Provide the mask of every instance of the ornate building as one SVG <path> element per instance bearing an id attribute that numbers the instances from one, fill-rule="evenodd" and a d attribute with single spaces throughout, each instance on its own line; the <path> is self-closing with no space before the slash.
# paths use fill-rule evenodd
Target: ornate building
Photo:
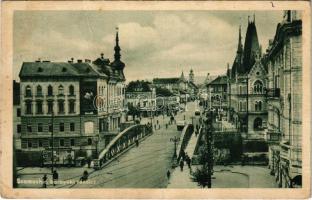
<path id="1" fill-rule="evenodd" d="M 117 31 L 114 61 L 112 62 L 104 58 L 104 55 L 92 62 L 89 60 L 82 61 L 82 60 L 63 62 L 38 61 L 34 62 L 24 62 L 19 75 L 21 81 L 20 86 L 21 118 L 21 147 L 23 152 L 31 154 L 33 152 L 43 153 L 41 157 L 29 156 L 38 159 L 32 164 L 37 165 L 45 164 L 51 162 L 49 153 L 54 148 L 55 163 L 61 164 L 65 164 L 70 156 L 73 159 L 78 156 L 82 156 L 89 157 L 97 155 L 99 142 L 107 144 L 119 131 L 119 126 L 123 119 L 124 103 L 124 85 L 125 77 L 123 71 L 125 65 L 120 59 L 120 51 L 118 33 Z"/>
<path id="2" fill-rule="evenodd" d="M 271 174 L 275 176 L 280 187 L 301 187 L 302 171 L 302 82 L 302 23 L 300 13 L 296 11 L 285 11 L 283 21 L 277 25 L 277 29 L 273 41 L 270 41 L 270 45 L 267 51 L 269 85 L 268 92 L 268 119 L 267 140 L 269 144 L 269 166 L 271 170 Z"/>
<path id="3" fill-rule="evenodd" d="M 224 76 L 219 76 L 217 77 L 209 83 L 207 84 L 208 96 L 208 107 L 211 108 L 215 109 L 219 113 L 221 114 L 222 112 L 227 110 L 228 108 L 227 88 L 227 76 L 223 75 Z"/>
<path id="4" fill-rule="evenodd" d="M 229 102 L 229 118 L 242 133 L 243 131 L 245 140 L 263 139 L 264 129 L 266 127 L 267 115 L 265 90 L 267 86 L 267 69 L 266 64 L 261 55 L 261 48 L 259 44 L 255 22 L 248 19 L 248 25 L 246 34 L 244 48 L 242 44 L 241 29 L 239 27 L 239 35 L 236 56 L 231 69 L 227 72 L 229 77 L 228 84 L 229 88 L 228 92 Z"/>

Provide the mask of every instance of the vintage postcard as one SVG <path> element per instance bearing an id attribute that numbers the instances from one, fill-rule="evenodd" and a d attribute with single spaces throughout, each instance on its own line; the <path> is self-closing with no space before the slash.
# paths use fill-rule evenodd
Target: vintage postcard
<path id="1" fill-rule="evenodd" d="M 310 194 L 310 119 L 311 113 L 310 20 L 310 2 L 296 1 L 283 2 L 231 1 L 214 2 L 190 1 L 183 2 L 157 1 L 68 2 L 62 1 L 20 2 L 2 2 L 1 53 L 1 154 L 1 196 L 13 198 L 243 198 L 308 198 Z"/>

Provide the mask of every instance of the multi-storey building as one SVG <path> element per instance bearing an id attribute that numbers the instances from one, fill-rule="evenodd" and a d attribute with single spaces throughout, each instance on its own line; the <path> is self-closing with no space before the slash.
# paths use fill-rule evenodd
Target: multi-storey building
<path id="1" fill-rule="evenodd" d="M 220 113 L 227 110 L 228 106 L 227 89 L 227 76 L 219 76 L 207 84 L 208 98 L 208 107 L 216 110 Z"/>
<path id="2" fill-rule="evenodd" d="M 44 158 L 48 158 L 52 148 L 54 149 L 55 162 L 60 164 L 65 163 L 71 156 L 71 159 L 78 156 L 96 156 L 99 142 L 107 144 L 117 133 L 122 119 L 122 115 L 124 108 L 124 83 L 125 79 L 123 71 L 125 64 L 121 62 L 118 31 L 116 35 L 115 58 L 112 63 L 108 59 L 104 59 L 103 55 L 92 63 L 88 60 L 74 62 L 73 59 L 67 62 L 50 62 L 48 61 L 24 62 L 19 75 L 21 80 L 20 87 L 21 119 L 21 145 L 22 151 L 27 153 L 36 152 L 43 152 Z M 43 163 L 49 163 L 51 159 L 42 159 Z"/>
<path id="3" fill-rule="evenodd" d="M 268 108 L 268 119 L 267 140 L 269 143 L 269 164 L 272 175 L 274 175 L 280 187 L 292 187 L 301 186 L 302 172 L 302 83 L 302 23 L 300 13 L 296 11 L 284 11 L 284 20 L 278 24 L 274 40 L 270 41 L 270 45 L 267 51 L 269 85 L 267 94 Z"/>
<path id="4" fill-rule="evenodd" d="M 134 81 L 129 83 L 127 86 L 125 91 L 126 95 L 126 103 L 128 106 L 128 110 L 133 112 L 136 113 L 137 112 L 139 116 L 147 117 L 150 116 L 150 117 L 155 115 L 156 111 L 156 91 L 155 87 L 152 87 L 151 83 L 145 81 L 141 81 L 137 80 L 139 81 Z"/>
<path id="5" fill-rule="evenodd" d="M 229 103 L 228 101 L 229 109 L 229 118 L 241 132 L 245 133 L 244 136 L 246 140 L 263 139 L 264 129 L 266 126 L 267 117 L 266 100 L 265 90 L 267 87 L 267 67 L 265 61 L 261 55 L 261 48 L 259 44 L 255 22 L 255 21 L 248 21 L 248 25 L 245 40 L 244 48 L 241 41 L 241 29 L 239 29 L 239 36 L 237 52 L 232 68 L 228 72 L 229 79 L 227 83 L 229 87 L 228 93 Z"/>

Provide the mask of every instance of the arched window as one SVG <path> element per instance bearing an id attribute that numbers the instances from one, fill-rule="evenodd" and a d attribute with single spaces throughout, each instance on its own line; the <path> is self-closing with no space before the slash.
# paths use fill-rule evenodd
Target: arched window
<path id="1" fill-rule="evenodd" d="M 51 85 L 49 85 L 48 88 L 48 96 L 52 96 L 53 94 L 53 89 Z"/>
<path id="2" fill-rule="evenodd" d="M 263 85 L 261 81 L 257 80 L 254 84 L 254 93 L 259 94 L 260 94 L 264 91 L 262 91 L 263 89 Z"/>
<path id="3" fill-rule="evenodd" d="M 69 95 L 74 95 L 74 87 L 75 86 L 71 85 L 69 87 Z"/>
<path id="4" fill-rule="evenodd" d="M 254 130 L 258 130 L 262 129 L 262 119 L 258 117 L 254 120 Z"/>
<path id="5" fill-rule="evenodd" d="M 27 85 L 25 90 L 26 96 L 27 97 L 31 97 L 32 95 L 31 87 L 28 85 Z"/>
<path id="6" fill-rule="evenodd" d="M 64 95 L 64 88 L 61 84 L 58 88 L 58 94 L 60 95 Z"/>
<path id="7" fill-rule="evenodd" d="M 37 87 L 37 96 L 42 96 L 42 88 L 39 84 Z"/>

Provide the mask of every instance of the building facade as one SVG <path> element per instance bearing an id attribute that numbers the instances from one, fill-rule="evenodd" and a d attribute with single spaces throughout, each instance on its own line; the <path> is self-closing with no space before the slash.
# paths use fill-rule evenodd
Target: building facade
<path id="1" fill-rule="evenodd" d="M 71 160 L 80 156 L 87 157 L 96 157 L 99 150 L 99 142 L 107 144 L 118 132 L 124 110 L 124 84 L 125 78 L 123 73 L 124 65 L 120 59 L 120 51 L 118 33 L 117 31 L 114 61 L 112 62 L 102 56 L 93 62 L 89 60 L 82 61 L 82 60 L 63 62 L 38 61 L 34 62 L 24 62 L 19 75 L 21 80 L 20 85 L 21 121 L 21 147 L 22 151 L 30 154 L 33 152 L 42 152 L 42 164 L 51 164 L 51 158 L 52 148 L 55 159 L 54 162 L 58 164 L 65 164 Z"/>
<path id="2" fill-rule="evenodd" d="M 238 130 L 244 133 L 243 135 L 246 140 L 263 140 L 264 136 L 264 130 L 266 126 L 267 118 L 266 93 L 265 92 L 268 84 L 267 77 L 267 66 L 265 60 L 262 55 L 261 46 L 259 45 L 256 27 L 255 21 L 248 21 L 248 25 L 245 40 L 244 48 L 241 41 L 241 29 L 239 29 L 239 36 L 237 52 L 231 70 L 228 70 L 228 78 L 227 83 L 229 88 L 228 93 L 228 115 L 229 113 L 228 119 L 233 122 Z"/>
<path id="3" fill-rule="evenodd" d="M 271 174 L 275 176 L 280 187 L 301 187 L 302 171 L 302 82 L 302 25 L 300 13 L 293 11 L 285 11 L 284 16 L 284 20 L 278 24 L 276 34 L 267 51 L 267 55 L 269 70 L 268 74 L 269 80 L 269 86 L 267 94 L 268 98 L 268 117 L 267 140 L 269 144 L 269 166 L 271 170 Z"/>
<path id="4" fill-rule="evenodd" d="M 222 113 L 228 109 L 227 87 L 227 76 L 219 76 L 207 84 L 208 98 L 208 107 L 215 110 L 219 113 L 221 114 Z"/>
<path id="5" fill-rule="evenodd" d="M 20 95 L 20 83 L 19 83 L 14 80 L 13 83 L 13 137 L 15 148 L 16 149 L 21 149 L 21 142 L 20 138 L 21 134 L 21 114 Z"/>

